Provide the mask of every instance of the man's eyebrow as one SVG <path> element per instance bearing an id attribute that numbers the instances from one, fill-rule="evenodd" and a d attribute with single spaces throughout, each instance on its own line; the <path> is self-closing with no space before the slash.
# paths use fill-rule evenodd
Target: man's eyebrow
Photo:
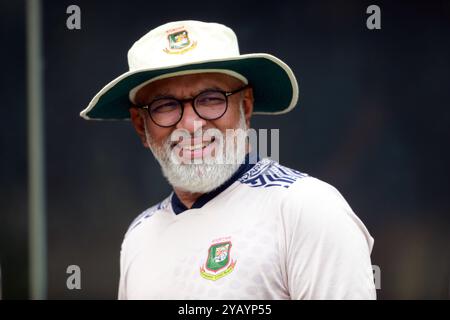
<path id="1" fill-rule="evenodd" d="M 151 100 L 150 101 L 157 99 L 164 98 L 175 98 L 175 96 L 166 91 L 166 92 L 155 94 L 157 95 L 153 96 Z"/>
<path id="2" fill-rule="evenodd" d="M 200 94 L 200 92 L 209 91 L 228 91 L 226 90 L 225 90 L 222 88 L 215 86 L 211 86 L 213 87 L 209 87 L 204 89 L 199 92 Z"/>
<path id="3" fill-rule="evenodd" d="M 185 97 L 179 98 L 181 97 L 176 97 L 176 96 L 166 91 L 166 92 L 156 94 L 156 95 L 152 97 L 151 101 L 158 99 L 167 98 L 171 98 L 184 99 Z M 188 98 L 191 98 L 203 92 L 208 91 L 222 91 L 226 92 L 228 90 L 224 90 L 224 89 L 217 86 L 213 86 L 205 88 L 204 88 Z"/>

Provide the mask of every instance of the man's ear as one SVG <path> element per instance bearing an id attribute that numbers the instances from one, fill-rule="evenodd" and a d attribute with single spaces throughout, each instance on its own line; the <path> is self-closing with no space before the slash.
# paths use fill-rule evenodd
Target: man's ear
<path id="1" fill-rule="evenodd" d="M 254 98 L 253 93 L 253 89 L 250 87 L 244 91 L 243 107 L 246 121 L 247 128 L 250 128 L 250 119 L 252 115 L 253 111 Z"/>
<path id="2" fill-rule="evenodd" d="M 145 132 L 145 119 L 141 114 L 139 109 L 135 107 L 134 107 L 129 108 L 129 109 L 131 121 L 136 132 L 141 140 L 144 147 L 148 148 L 147 138 Z"/>

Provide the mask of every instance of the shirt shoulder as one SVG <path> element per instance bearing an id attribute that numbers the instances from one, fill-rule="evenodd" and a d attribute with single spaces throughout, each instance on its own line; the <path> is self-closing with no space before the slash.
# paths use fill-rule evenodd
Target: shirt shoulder
<path id="1" fill-rule="evenodd" d="M 353 210 L 351 206 L 337 188 L 330 184 L 314 177 L 309 176 L 297 182 L 290 188 L 283 200 L 282 209 L 284 217 L 290 224 L 300 226 L 303 234 L 321 234 L 327 231 L 329 236 L 341 237 L 346 232 L 355 234 L 362 236 L 363 242 L 371 253 L 374 242 L 373 238 L 364 224 Z"/>
<path id="2" fill-rule="evenodd" d="M 297 181 L 310 175 L 282 165 L 276 161 L 265 158 L 255 164 L 252 168 L 239 178 L 239 182 L 253 188 L 259 188 L 263 189 L 270 188 L 283 188 L 287 189 Z"/>
<path id="3" fill-rule="evenodd" d="M 279 208 L 284 222 L 291 227 L 297 226 L 306 232 L 321 232 L 328 228 L 339 230 L 338 226 L 347 226 L 361 234 L 363 234 L 370 251 L 373 245 L 373 239 L 365 226 L 355 213 L 349 204 L 336 187 L 326 182 L 295 169 L 282 165 L 276 161 L 265 158 L 260 161 L 239 179 L 241 183 L 255 190 L 261 190 L 262 196 L 275 208 Z"/>
<path id="4" fill-rule="evenodd" d="M 125 238 L 137 227 L 149 220 L 149 218 L 153 216 L 159 212 L 165 210 L 170 204 L 170 202 L 172 195 L 171 193 L 169 196 L 160 202 L 152 206 L 141 213 L 135 218 L 129 226 L 124 238 Z"/>
<path id="5" fill-rule="evenodd" d="M 364 224 L 354 212 L 348 203 L 338 190 L 333 186 L 316 178 L 308 177 L 290 187 L 282 205 L 282 213 L 283 229 L 286 235 L 287 268 L 292 276 L 289 283 L 293 299 L 373 299 L 377 296 L 374 287 L 370 255 L 372 251 L 374 240 Z"/>
<path id="6" fill-rule="evenodd" d="M 257 190 L 262 192 L 263 196 L 276 203 L 286 210 L 292 212 L 295 216 L 305 210 L 304 214 L 312 214 L 317 215 L 317 211 L 325 215 L 331 215 L 344 212 L 352 212 L 351 208 L 338 190 L 330 184 L 301 171 L 282 165 L 276 161 L 265 158 L 255 164 L 253 168 L 248 171 L 239 178 L 240 183 L 247 186 L 256 191 Z"/>

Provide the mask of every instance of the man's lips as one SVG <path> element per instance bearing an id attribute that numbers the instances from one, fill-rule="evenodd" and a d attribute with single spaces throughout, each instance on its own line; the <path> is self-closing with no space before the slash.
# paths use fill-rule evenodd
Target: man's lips
<path id="1" fill-rule="evenodd" d="M 175 147 L 186 150 L 191 151 L 204 148 L 215 141 L 215 137 L 210 138 L 212 139 L 206 140 L 200 140 L 202 139 L 188 141 L 176 142 L 172 143 L 171 147 L 173 148 Z"/>
<path id="2" fill-rule="evenodd" d="M 188 160 L 192 159 L 197 158 L 209 157 L 216 144 L 214 136 L 211 140 L 200 141 L 196 143 L 188 144 L 184 141 L 174 146 L 173 149 L 178 156 Z"/>

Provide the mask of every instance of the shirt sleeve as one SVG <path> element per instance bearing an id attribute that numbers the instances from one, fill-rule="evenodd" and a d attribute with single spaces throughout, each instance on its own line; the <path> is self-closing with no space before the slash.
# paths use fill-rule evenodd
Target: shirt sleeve
<path id="1" fill-rule="evenodd" d="M 122 244 L 122 247 L 120 253 L 120 276 L 119 285 L 118 296 L 118 300 L 127 300 L 126 287 L 125 268 L 125 255 L 124 244 Z"/>
<path id="2" fill-rule="evenodd" d="M 354 213 L 342 195 L 333 186 L 314 178 L 308 177 L 291 186 L 288 191 L 288 198 L 284 201 L 282 212 L 283 228 L 285 236 L 285 264 L 288 289 L 292 299 L 376 299 L 376 294 L 370 257 L 371 252 L 374 241 L 364 225 Z"/>

